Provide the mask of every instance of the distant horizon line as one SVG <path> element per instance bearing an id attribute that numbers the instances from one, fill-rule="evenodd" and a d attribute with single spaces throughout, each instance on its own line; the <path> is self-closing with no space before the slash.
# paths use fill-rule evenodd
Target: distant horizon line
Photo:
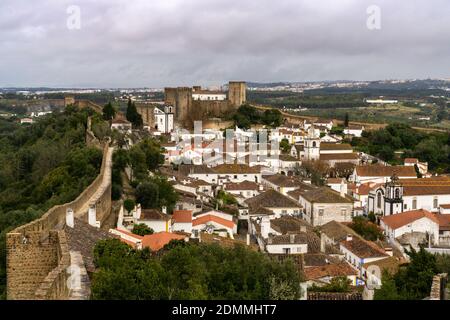
<path id="1" fill-rule="evenodd" d="M 344 80 L 346 79 L 338 80 L 322 80 L 300 81 L 255 81 L 241 80 L 247 83 L 254 84 L 262 85 L 273 84 L 297 84 L 320 83 L 333 83 L 352 82 L 356 83 L 361 82 L 365 82 L 370 83 L 386 81 L 403 81 L 408 82 L 421 81 L 425 81 L 429 80 L 434 81 L 450 81 L 450 77 L 446 78 L 390 78 L 374 80 Z M 81 86 L 75 85 L 73 86 L 4 86 L 0 86 L 0 90 L 25 89 L 29 89 L 36 90 L 40 89 L 63 90 L 116 90 L 147 89 L 160 90 L 166 87 L 172 87 L 169 85 L 161 87 L 139 86 L 134 87 L 106 86 Z M 219 86 L 225 86 L 229 84 L 226 83 Z"/>

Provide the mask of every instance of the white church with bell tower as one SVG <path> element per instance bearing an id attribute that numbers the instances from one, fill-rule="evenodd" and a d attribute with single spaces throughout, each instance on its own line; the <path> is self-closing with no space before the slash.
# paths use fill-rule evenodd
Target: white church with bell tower
<path id="1" fill-rule="evenodd" d="M 310 126 L 308 130 L 308 132 L 307 136 L 304 141 L 304 156 L 305 160 L 309 161 L 313 161 L 321 159 L 320 158 L 320 134 L 317 129 L 316 131 L 314 127 L 315 126 Z"/>

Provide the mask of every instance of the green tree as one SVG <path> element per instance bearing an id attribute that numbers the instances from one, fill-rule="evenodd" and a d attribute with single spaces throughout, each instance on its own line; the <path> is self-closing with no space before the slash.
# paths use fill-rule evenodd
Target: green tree
<path id="1" fill-rule="evenodd" d="M 130 199 L 126 199 L 123 204 L 125 209 L 126 209 L 128 213 L 132 211 L 135 207 L 135 205 L 136 205 L 134 200 Z"/>
<path id="2" fill-rule="evenodd" d="M 135 192 L 136 202 L 141 204 L 142 208 L 159 208 L 160 200 L 160 195 L 159 186 L 155 183 L 151 181 L 145 181 L 138 185 Z"/>
<path id="3" fill-rule="evenodd" d="M 111 102 L 108 102 L 103 108 L 103 119 L 107 121 L 108 121 L 112 120 L 115 116 L 116 115 L 116 111 L 114 107 L 112 106 Z"/>
<path id="4" fill-rule="evenodd" d="M 382 285 L 380 289 L 376 289 L 374 295 L 374 300 L 400 300 L 403 298 L 398 294 L 396 284 L 394 278 L 385 270 L 382 275 Z"/>
<path id="5" fill-rule="evenodd" d="M 290 143 L 289 143 L 288 139 L 285 139 L 284 137 L 280 143 L 280 148 L 284 153 L 288 153 L 290 151 L 291 147 Z"/>
<path id="6" fill-rule="evenodd" d="M 344 123 L 344 127 L 347 128 L 348 128 L 349 124 L 349 114 L 347 113 L 345 113 Z"/>
<path id="7" fill-rule="evenodd" d="M 147 251 L 134 250 L 115 239 L 98 242 L 94 252 L 94 262 L 99 270 L 94 274 L 92 284 L 92 299 L 136 299 L 140 300 L 161 299 L 169 299 L 173 300 L 184 299 L 215 299 L 237 300 L 298 299 L 300 291 L 300 282 L 301 278 L 291 260 L 280 262 L 271 259 L 262 253 L 251 250 L 241 245 L 237 245 L 233 248 L 227 248 L 214 244 L 195 243 L 170 244 L 157 255 L 152 255 Z"/>
<path id="8" fill-rule="evenodd" d="M 126 116 L 127 120 L 131 122 L 134 128 L 142 128 L 143 124 L 142 116 L 137 112 L 137 109 L 135 103 L 130 100 L 129 98 L 126 112 Z"/>
<path id="9" fill-rule="evenodd" d="M 143 223 L 139 223 L 141 224 L 136 224 L 133 226 L 132 233 L 142 236 L 154 234 L 154 230 Z"/>

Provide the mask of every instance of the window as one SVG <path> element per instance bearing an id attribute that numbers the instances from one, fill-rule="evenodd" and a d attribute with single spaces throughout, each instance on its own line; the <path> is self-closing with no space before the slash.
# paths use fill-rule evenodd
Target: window
<path id="1" fill-rule="evenodd" d="M 234 179 L 237 179 L 239 177 L 236 175 L 234 175 Z"/>
<path id="2" fill-rule="evenodd" d="M 283 253 L 286 254 L 290 254 L 291 253 L 291 249 L 289 248 L 283 248 Z"/>
<path id="3" fill-rule="evenodd" d="M 319 216 L 323 216 L 324 214 L 324 209 L 319 209 Z"/>
<path id="4" fill-rule="evenodd" d="M 400 198 L 400 189 L 396 188 L 398 189 L 395 189 L 395 197 L 396 199 Z"/>
<path id="5" fill-rule="evenodd" d="M 404 208 L 406 211 L 407 208 L 407 204 L 404 204 Z"/>
<path id="6" fill-rule="evenodd" d="M 433 208 L 438 208 L 438 199 L 436 196 L 433 200 Z"/>
<path id="7" fill-rule="evenodd" d="M 282 210 L 282 214 L 287 214 L 287 210 Z"/>
<path id="8" fill-rule="evenodd" d="M 382 202 L 381 197 L 382 197 L 380 192 L 379 194 L 378 192 L 377 197 L 377 208 L 381 208 L 381 200 Z"/>
<path id="9" fill-rule="evenodd" d="M 341 214 L 342 216 L 346 216 L 347 212 L 347 210 L 345 209 L 341 209 Z"/>
<path id="10" fill-rule="evenodd" d="M 417 200 L 415 197 L 412 202 L 412 209 L 417 209 Z"/>

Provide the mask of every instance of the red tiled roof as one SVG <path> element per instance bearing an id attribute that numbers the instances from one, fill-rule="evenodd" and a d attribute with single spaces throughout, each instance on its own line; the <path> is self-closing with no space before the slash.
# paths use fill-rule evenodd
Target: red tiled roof
<path id="1" fill-rule="evenodd" d="M 380 177 L 391 177 L 395 173 L 399 177 L 417 177 L 417 174 L 413 166 L 393 166 L 371 165 L 365 165 L 363 166 L 357 166 L 356 171 L 359 176 Z"/>
<path id="2" fill-rule="evenodd" d="M 321 266 L 305 267 L 304 269 L 304 273 L 308 281 L 309 280 L 314 280 L 319 279 L 325 277 L 332 277 L 347 276 L 356 275 L 359 273 L 354 269 L 346 262 L 343 262 L 338 264 L 330 264 Z"/>
<path id="3" fill-rule="evenodd" d="M 358 157 L 357 153 L 353 153 L 343 153 L 325 154 L 320 154 L 320 159 L 321 161 L 340 160 L 357 160 L 358 158 Z"/>
<path id="4" fill-rule="evenodd" d="M 416 158 L 405 158 L 404 161 L 404 163 L 418 163 L 418 159 Z"/>
<path id="5" fill-rule="evenodd" d="M 172 240 L 184 240 L 185 236 L 177 234 L 166 232 L 161 232 L 150 235 L 147 235 L 143 237 L 142 244 L 143 248 L 149 247 L 152 251 L 157 251 L 161 249 Z"/>
<path id="6" fill-rule="evenodd" d="M 450 231 L 450 215 L 446 214 L 436 214 L 436 218 L 438 219 L 439 223 L 439 227 L 440 231 Z"/>
<path id="7" fill-rule="evenodd" d="M 380 248 L 375 244 L 371 242 L 358 237 L 353 236 L 351 241 L 341 241 L 341 245 L 360 258 L 384 257 L 388 255 Z"/>
<path id="8" fill-rule="evenodd" d="M 177 210 L 173 212 L 173 216 L 172 217 L 173 223 L 191 223 L 192 221 L 192 211 L 190 210 Z"/>
<path id="9" fill-rule="evenodd" d="M 420 210 L 416 210 L 404 212 L 385 217 L 381 219 L 385 224 L 391 228 L 396 229 L 417 220 L 426 217 L 438 224 L 439 224 L 439 221 L 435 215 L 428 211 L 423 209 L 418 209 Z"/>
<path id="10" fill-rule="evenodd" d="M 193 220 L 193 226 L 201 225 L 210 222 L 215 222 L 229 228 L 233 228 L 235 227 L 235 223 L 233 221 L 227 220 L 217 216 L 213 215 L 206 215 Z"/>

